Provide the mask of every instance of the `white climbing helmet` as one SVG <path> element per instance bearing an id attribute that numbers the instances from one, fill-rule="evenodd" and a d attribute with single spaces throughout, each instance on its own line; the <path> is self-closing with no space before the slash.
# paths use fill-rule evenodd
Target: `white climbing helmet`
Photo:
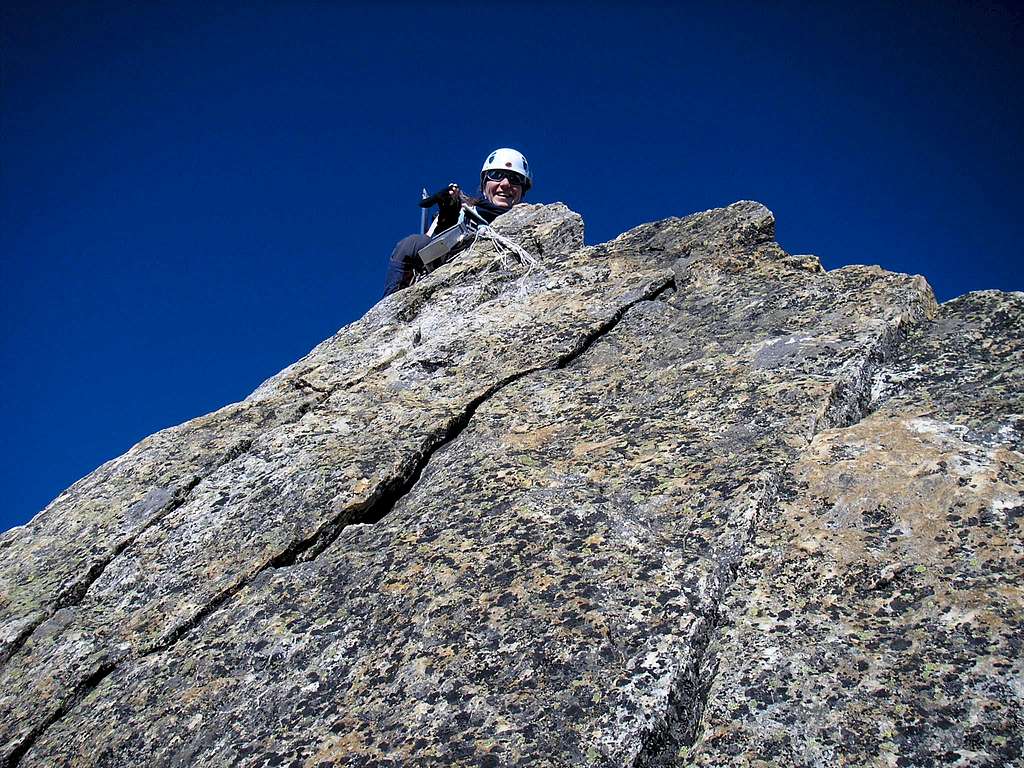
<path id="1" fill-rule="evenodd" d="M 508 148 L 499 148 L 488 155 L 481 169 L 481 188 L 483 187 L 484 175 L 488 170 L 510 170 L 520 174 L 525 178 L 524 192 L 532 187 L 532 175 L 527 160 L 523 154 L 514 149 Z"/>

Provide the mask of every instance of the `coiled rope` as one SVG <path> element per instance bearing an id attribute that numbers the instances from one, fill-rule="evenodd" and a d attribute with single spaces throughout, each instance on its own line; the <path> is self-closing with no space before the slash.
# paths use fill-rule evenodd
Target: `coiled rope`
<path id="1" fill-rule="evenodd" d="M 498 256 L 487 266 L 487 271 L 502 269 L 509 271 L 515 271 L 521 267 L 526 267 L 523 275 L 528 274 L 537 263 L 537 259 L 519 245 L 509 238 L 497 232 L 491 227 L 487 225 L 480 225 L 476 230 L 475 238 L 489 241 L 493 243 Z"/>

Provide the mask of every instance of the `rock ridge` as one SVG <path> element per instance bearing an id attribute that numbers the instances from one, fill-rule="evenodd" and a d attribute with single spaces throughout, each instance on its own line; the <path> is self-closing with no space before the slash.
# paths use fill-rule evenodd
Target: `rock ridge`
<path id="1" fill-rule="evenodd" d="M 743 201 L 724 208 L 642 225 L 602 245 L 584 246 L 582 218 L 561 204 L 517 206 L 496 227 L 537 257 L 533 268 L 516 267 L 484 240 L 426 280 L 381 302 L 237 404 L 152 436 L 72 486 L 26 526 L 0 535 L 0 765 L 520 765 L 581 766 L 914 764 L 1008 764 L 1020 759 L 1020 681 L 1021 567 L 1021 295 L 982 291 L 937 306 L 925 280 L 862 266 L 825 271 L 814 256 L 790 256 L 774 242 L 774 216 L 758 202 Z M 923 670 L 947 688 L 918 685 Z"/>

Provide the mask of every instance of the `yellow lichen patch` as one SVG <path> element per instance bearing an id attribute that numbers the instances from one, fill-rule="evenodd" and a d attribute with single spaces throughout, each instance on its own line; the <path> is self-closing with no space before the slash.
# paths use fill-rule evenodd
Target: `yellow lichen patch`
<path id="1" fill-rule="evenodd" d="M 521 432 L 511 432 L 506 434 L 503 439 L 503 443 L 512 449 L 533 449 L 541 447 L 547 444 L 553 439 L 565 428 L 561 425 L 553 424 Z"/>
<path id="2" fill-rule="evenodd" d="M 612 437 L 598 441 L 582 442 L 575 445 L 572 452 L 574 457 L 577 458 L 595 453 L 604 453 L 606 449 L 614 446 L 619 447 L 626 447 L 628 443 L 624 436 L 614 436 Z"/>
<path id="3" fill-rule="evenodd" d="M 319 768 L 323 766 L 342 765 L 357 756 L 380 759 L 391 756 L 368 742 L 364 735 L 358 731 L 353 730 L 346 733 L 329 737 L 318 748 L 303 764 L 304 768 Z"/>
<path id="4" fill-rule="evenodd" d="M 996 478 L 997 455 L 962 440 L 954 427 L 916 417 L 900 418 L 882 412 L 848 428 L 821 433 L 811 444 L 807 458 L 794 467 L 794 473 L 816 499 L 827 500 L 828 507 L 809 515 L 797 512 L 792 519 L 801 521 L 804 533 L 795 546 L 813 553 L 826 541 L 832 541 L 831 554 L 839 562 L 849 563 L 867 556 L 861 543 L 867 535 L 859 530 L 881 526 L 896 536 L 905 557 L 918 564 L 937 563 L 944 559 L 954 525 L 947 517 L 954 514 L 956 520 L 977 516 L 992 507 L 992 499 L 1008 494 L 1018 498 L 1014 491 Z M 999 549 L 1008 544 L 997 532 L 985 538 L 986 548 Z M 1004 463 L 1015 454 L 1003 452 Z M 839 536 L 841 530 L 853 531 L 851 535 Z M 811 529 L 818 529 L 818 534 L 807 536 Z"/>

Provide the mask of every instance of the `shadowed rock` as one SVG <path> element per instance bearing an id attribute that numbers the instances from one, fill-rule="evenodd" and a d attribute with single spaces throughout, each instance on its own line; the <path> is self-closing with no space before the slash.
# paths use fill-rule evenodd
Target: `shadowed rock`
<path id="1" fill-rule="evenodd" d="M 937 309 L 925 281 L 867 266 L 825 272 L 814 257 L 790 257 L 774 241 L 773 216 L 756 202 L 643 225 L 603 245 L 585 247 L 580 217 L 561 205 L 523 205 L 498 220 L 498 229 L 537 257 L 536 266 L 519 268 L 483 240 L 447 267 L 381 303 L 236 405 L 153 436 L 69 489 L 33 521 L 2 536 L 0 715 L 3 760 L 12 765 L 492 765 L 496 766 L 797 765 L 866 764 L 906 757 L 924 765 L 960 750 L 965 759 L 1019 759 L 1019 710 L 1020 550 L 1020 296 L 975 293 Z M 946 687 L 910 686 L 932 670 Z M 971 723 L 939 728 L 954 711 Z"/>

